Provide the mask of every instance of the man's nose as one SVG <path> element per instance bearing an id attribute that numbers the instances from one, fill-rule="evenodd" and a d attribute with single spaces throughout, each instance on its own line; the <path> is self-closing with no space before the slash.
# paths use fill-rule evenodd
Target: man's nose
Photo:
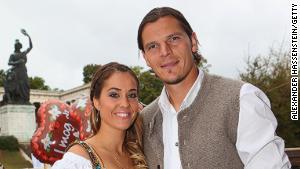
<path id="1" fill-rule="evenodd" d="M 169 44 L 165 42 L 161 44 L 161 56 L 167 56 L 171 53 L 171 49 Z"/>

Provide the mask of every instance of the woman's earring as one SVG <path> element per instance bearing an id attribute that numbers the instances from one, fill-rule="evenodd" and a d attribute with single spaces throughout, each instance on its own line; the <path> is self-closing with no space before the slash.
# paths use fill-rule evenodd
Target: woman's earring
<path id="1" fill-rule="evenodd" d="M 98 112 L 97 110 L 96 117 L 96 122 L 98 123 L 99 118 L 98 113 Z"/>
<path id="2" fill-rule="evenodd" d="M 96 121 L 98 124 L 99 120 L 100 112 L 97 108 L 96 110 Z"/>

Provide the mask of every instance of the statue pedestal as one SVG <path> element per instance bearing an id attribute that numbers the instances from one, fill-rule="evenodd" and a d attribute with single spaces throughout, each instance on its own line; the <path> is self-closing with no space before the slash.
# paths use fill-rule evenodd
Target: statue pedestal
<path id="1" fill-rule="evenodd" d="M 0 136 L 5 136 L 12 135 L 16 137 L 20 143 L 26 143 L 30 142 L 32 136 L 36 128 L 35 111 L 35 106 L 31 105 L 5 105 L 1 107 L 0 108 Z"/>

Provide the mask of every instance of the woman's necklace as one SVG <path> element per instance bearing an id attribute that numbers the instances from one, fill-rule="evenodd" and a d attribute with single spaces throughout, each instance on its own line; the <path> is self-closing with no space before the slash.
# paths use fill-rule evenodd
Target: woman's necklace
<path id="1" fill-rule="evenodd" d="M 123 169 L 130 169 L 127 167 L 122 167 L 122 165 L 120 161 L 116 152 L 114 152 L 113 157 L 114 161 L 115 161 L 118 168 Z M 103 160 L 102 159 L 99 155 L 97 151 L 96 150 L 93 145 L 90 145 L 92 148 L 94 152 L 102 164 L 101 164 L 104 168 L 105 169 Z"/>

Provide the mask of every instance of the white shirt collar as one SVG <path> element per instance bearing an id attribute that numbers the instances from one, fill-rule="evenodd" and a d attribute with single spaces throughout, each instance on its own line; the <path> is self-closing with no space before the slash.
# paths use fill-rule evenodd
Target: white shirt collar
<path id="1" fill-rule="evenodd" d="M 190 89 L 186 96 L 181 104 L 180 108 L 179 112 L 180 111 L 190 106 L 195 99 L 200 89 L 202 81 L 203 81 L 204 73 L 202 69 L 198 68 L 199 71 L 198 76 L 193 85 Z M 161 94 L 159 98 L 158 104 L 164 115 L 164 112 L 169 112 L 173 109 L 175 110 L 173 106 L 169 101 L 167 92 L 164 85 Z"/>

